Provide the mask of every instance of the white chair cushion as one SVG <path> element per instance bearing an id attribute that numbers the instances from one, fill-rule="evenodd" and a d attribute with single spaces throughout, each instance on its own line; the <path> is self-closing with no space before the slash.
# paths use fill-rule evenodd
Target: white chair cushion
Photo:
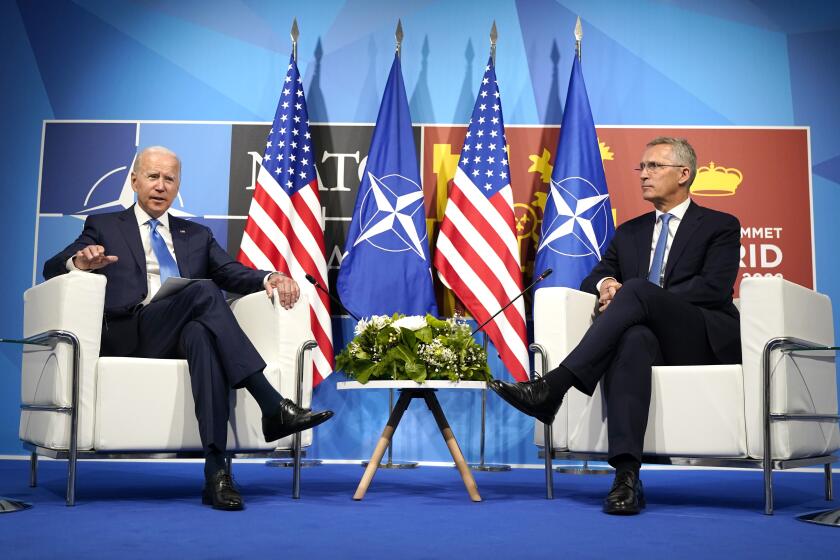
<path id="1" fill-rule="evenodd" d="M 652 394 L 643 452 L 647 454 L 659 455 L 713 457 L 746 457 L 746 433 L 743 412 L 743 378 L 741 365 L 719 365 L 715 366 L 678 366 L 654 367 L 652 371 Z M 600 383 L 592 398 L 572 389 L 568 395 L 570 424 L 569 451 L 606 453 L 608 448 L 606 412 Z"/>
<path id="2" fill-rule="evenodd" d="M 159 360 L 128 358 L 102 357 L 97 364 L 97 395 L 95 445 L 96 451 L 198 451 L 202 448 L 199 436 L 186 360 Z M 228 450 L 269 450 L 276 447 L 291 448 L 291 436 L 277 443 L 264 441 L 261 430 L 261 412 L 255 401 L 246 390 L 237 390 L 232 403 L 228 433 Z M 272 385 L 277 389 L 280 379 L 279 366 L 271 363 L 264 372 Z M 311 441 L 311 430 L 304 433 L 303 440 L 307 446 Z"/>

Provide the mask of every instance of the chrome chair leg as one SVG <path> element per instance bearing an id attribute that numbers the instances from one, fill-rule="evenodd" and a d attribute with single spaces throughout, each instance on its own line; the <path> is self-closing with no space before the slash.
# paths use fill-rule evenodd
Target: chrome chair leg
<path id="1" fill-rule="evenodd" d="M 546 499 L 554 500 L 553 483 L 553 457 L 554 453 L 553 444 L 553 434 L 552 425 L 548 424 L 544 424 L 544 442 L 545 464 Z"/>
<path id="2" fill-rule="evenodd" d="M 37 478 L 38 458 L 37 454 L 33 451 L 30 456 L 30 477 L 29 486 L 33 488 L 37 486 Z"/>

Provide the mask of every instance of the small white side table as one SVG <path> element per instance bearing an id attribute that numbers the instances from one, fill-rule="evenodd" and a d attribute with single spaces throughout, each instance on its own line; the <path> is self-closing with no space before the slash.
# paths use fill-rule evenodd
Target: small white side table
<path id="1" fill-rule="evenodd" d="M 486 388 L 486 382 L 476 381 L 451 382 L 447 381 L 428 381 L 421 384 L 411 381 L 373 381 L 363 384 L 354 381 L 338 383 L 337 388 L 341 390 L 366 389 L 396 389 L 400 391 L 400 395 L 379 439 L 355 493 L 352 499 L 357 500 L 362 499 L 371 483 L 381 460 L 405 411 L 413 399 L 423 399 L 432 413 L 451 454 L 471 500 L 477 502 L 482 501 L 475 481 L 435 394 L 437 390 L 460 389 L 482 390 Z"/>

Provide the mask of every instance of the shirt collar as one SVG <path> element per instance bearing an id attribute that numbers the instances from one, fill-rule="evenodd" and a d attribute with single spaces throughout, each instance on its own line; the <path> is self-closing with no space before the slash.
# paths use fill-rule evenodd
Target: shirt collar
<path id="1" fill-rule="evenodd" d="M 134 212 L 139 226 L 145 225 L 148 221 L 152 219 L 150 215 L 143 210 L 139 204 L 135 203 L 134 208 Z M 158 218 L 159 223 L 166 229 L 169 230 L 169 216 L 167 211 Z"/>
<path id="2" fill-rule="evenodd" d="M 687 198 L 686 200 L 671 209 L 668 213 L 670 214 L 679 221 L 682 220 L 691 202 L 691 198 Z M 664 213 L 657 209 L 655 212 L 655 223 L 658 223 L 660 216 Z"/>

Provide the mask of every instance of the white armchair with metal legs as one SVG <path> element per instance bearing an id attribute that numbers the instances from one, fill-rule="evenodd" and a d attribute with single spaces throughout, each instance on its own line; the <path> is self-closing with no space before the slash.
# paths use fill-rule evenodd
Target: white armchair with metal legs
<path id="1" fill-rule="evenodd" d="M 99 357 L 106 278 L 100 275 L 73 271 L 33 287 L 24 293 L 24 348 L 22 364 L 20 438 L 31 454 L 31 486 L 37 483 L 37 456 L 68 459 L 67 504 L 74 505 L 77 458 L 202 457 L 201 446 L 186 360 Z M 230 305 L 241 327 L 267 364 L 265 376 L 281 393 L 307 408 L 311 399 L 311 363 L 307 353 L 313 347 L 307 294 L 289 311 L 260 292 L 233 301 Z M 228 436 L 228 453 L 237 456 L 292 456 L 297 460 L 293 478 L 293 497 L 299 497 L 299 462 L 303 448 L 312 444 L 311 430 L 267 444 L 262 436 L 260 407 L 246 391 L 239 390 L 232 397 Z"/>
<path id="2" fill-rule="evenodd" d="M 647 431 L 645 436 L 643 462 L 682 465 L 751 467 L 763 469 L 765 489 L 765 514 L 773 514 L 772 471 L 814 465 L 824 465 L 826 499 L 832 499 L 831 464 L 840 458 L 832 454 L 840 447 L 832 307 L 829 297 L 780 278 L 746 278 L 740 285 L 742 364 L 652 367 L 652 394 Z M 535 360 L 544 372 L 556 366 L 576 346 L 595 316 L 596 296 L 565 288 L 544 288 L 537 291 L 534 305 L 535 351 L 543 358 Z M 546 458 L 547 480 L 550 484 L 551 459 L 605 460 L 607 452 L 607 423 L 600 384 L 591 398 L 571 388 L 553 424 Z M 536 422 L 535 443 L 545 449 L 546 427 Z"/>

